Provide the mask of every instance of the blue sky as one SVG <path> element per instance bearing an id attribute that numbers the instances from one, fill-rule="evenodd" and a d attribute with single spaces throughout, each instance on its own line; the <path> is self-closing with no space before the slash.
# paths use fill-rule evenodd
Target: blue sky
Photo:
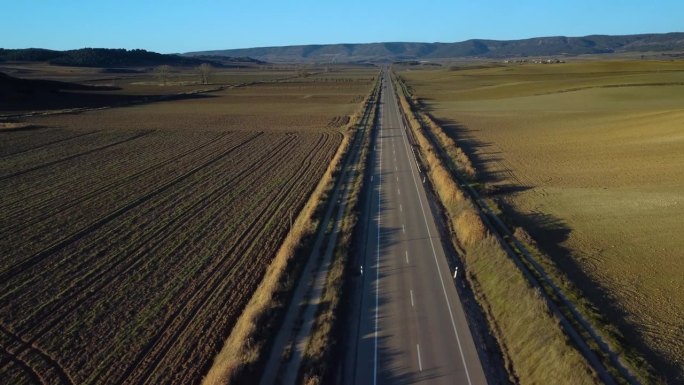
<path id="1" fill-rule="evenodd" d="M 537 0 L 450 0 L 376 1 L 284 0 L 280 1 L 214 0 L 126 0 L 110 1 L 88 0 L 0 0 L 2 15 L 0 26 L 0 47 L 7 48 L 37 47 L 55 49 L 72 49 L 85 47 L 142 48 L 165 53 L 201 50 L 308 44 L 383 42 L 387 41 L 450 42 L 479 38 L 503 40 L 555 35 L 580 36 L 591 34 L 623 34 L 673 32 L 684 32 L 684 1 L 680 0 Z"/>

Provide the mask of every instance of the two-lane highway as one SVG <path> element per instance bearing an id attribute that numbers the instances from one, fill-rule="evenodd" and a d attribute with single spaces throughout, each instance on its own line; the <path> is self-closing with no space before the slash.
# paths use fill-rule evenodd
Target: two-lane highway
<path id="1" fill-rule="evenodd" d="M 362 259 L 363 271 L 357 326 L 350 346 L 345 373 L 345 383 L 366 384 L 426 383 L 435 384 L 486 384 L 486 379 L 454 283 L 453 272 L 449 268 L 423 184 L 424 175 L 418 167 L 401 120 L 397 101 L 388 71 L 383 71 L 383 86 L 380 110 L 380 126 L 371 165 L 372 173 L 370 199 L 366 214 L 367 238 Z"/>

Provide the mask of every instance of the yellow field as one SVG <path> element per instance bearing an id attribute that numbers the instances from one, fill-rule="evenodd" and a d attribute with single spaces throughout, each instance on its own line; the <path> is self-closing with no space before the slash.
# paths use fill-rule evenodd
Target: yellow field
<path id="1" fill-rule="evenodd" d="M 656 369 L 669 379 L 681 379 L 684 369 L 684 266 L 682 259 L 684 219 L 684 62 L 604 61 L 541 65 L 532 64 L 461 70 L 399 71 L 401 75 L 448 132 L 473 155 L 481 179 L 512 193 L 499 195 L 517 222 L 525 226 L 591 300 L 596 303 L 611 321 L 621 326 L 626 338 L 647 353 Z"/>

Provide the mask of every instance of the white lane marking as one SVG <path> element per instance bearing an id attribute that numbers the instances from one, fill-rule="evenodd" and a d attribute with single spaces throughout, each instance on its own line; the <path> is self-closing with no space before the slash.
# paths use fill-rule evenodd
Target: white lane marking
<path id="1" fill-rule="evenodd" d="M 380 170 L 380 178 L 378 184 L 378 236 L 376 249 L 375 253 L 376 257 L 375 266 L 375 330 L 374 341 L 375 346 L 373 356 L 373 384 L 377 384 L 378 378 L 378 319 L 380 315 L 379 299 L 380 289 L 380 198 L 382 194 L 382 125 L 380 125 L 380 153 L 378 166 Z"/>
<path id="2" fill-rule="evenodd" d="M 397 175 L 396 178 L 397 182 L 399 182 L 399 179 Z"/>
<path id="3" fill-rule="evenodd" d="M 405 251 L 406 263 L 409 264 L 409 260 L 408 251 Z"/>
<path id="4" fill-rule="evenodd" d="M 401 204 L 400 205 L 400 211 L 403 212 L 403 208 Z"/>
<path id="5" fill-rule="evenodd" d="M 402 224 L 402 230 L 404 234 L 405 232 L 405 226 L 406 225 Z"/>
<path id="6" fill-rule="evenodd" d="M 400 189 L 398 187 L 397 190 L 398 195 L 401 195 Z"/>
<path id="7" fill-rule="evenodd" d="M 412 166 L 410 167 L 413 178 L 414 184 L 420 205 L 428 235 L 432 250 L 433 256 L 438 272 L 445 300 L 451 320 L 453 330 L 457 340 L 457 342 L 469 385 L 472 385 L 472 383 L 464 356 L 463 351 L 458 332 L 456 328 L 453 313 L 447 296 L 443 277 L 438 262 L 434 245 L 430 231 L 425 211 L 416 180 L 416 175 Z M 408 144 L 406 134 L 402 131 L 402 137 L 407 155 L 409 155 Z"/>
<path id="8" fill-rule="evenodd" d="M 395 171 L 398 171 L 398 169 L 396 165 L 395 167 Z"/>
<path id="9" fill-rule="evenodd" d="M 374 336 L 374 357 L 373 380 L 373 384 L 377 385 L 378 342 L 378 331 L 379 309 L 379 290 L 380 278 L 379 274 L 380 262 L 380 242 L 381 212 L 381 199 L 382 177 L 382 124 L 380 124 L 379 134 L 380 140 L 379 138 L 380 149 L 378 158 L 379 160 L 379 169 L 378 202 L 377 238 L 376 243 L 377 243 L 376 250 L 376 286 L 375 305 Z"/>
<path id="10" fill-rule="evenodd" d="M 414 291 L 410 290 L 410 294 L 411 304 L 413 308 L 414 306 L 414 301 L 413 292 Z"/>
<path id="11" fill-rule="evenodd" d="M 423 372 L 422 371 L 422 359 L 421 361 L 420 347 L 418 343 L 417 346 L 417 354 L 419 367 L 419 371 Z"/>

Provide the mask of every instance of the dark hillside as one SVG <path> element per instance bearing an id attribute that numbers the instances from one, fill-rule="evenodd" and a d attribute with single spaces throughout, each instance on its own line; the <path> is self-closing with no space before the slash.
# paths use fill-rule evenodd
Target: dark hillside
<path id="1" fill-rule="evenodd" d="M 188 57 L 172 54 L 164 54 L 138 49 L 131 50 L 121 49 L 87 48 L 65 51 L 58 51 L 43 49 L 29 48 L 27 49 L 0 49 L 0 61 L 13 61 L 46 62 L 56 65 L 87 67 L 107 67 L 111 68 L 124 67 L 145 67 L 161 65 L 184 66 L 196 66 L 204 63 L 208 63 L 218 67 L 260 63 L 261 61 L 245 57 L 237 58 L 200 56 L 202 57 Z"/>

